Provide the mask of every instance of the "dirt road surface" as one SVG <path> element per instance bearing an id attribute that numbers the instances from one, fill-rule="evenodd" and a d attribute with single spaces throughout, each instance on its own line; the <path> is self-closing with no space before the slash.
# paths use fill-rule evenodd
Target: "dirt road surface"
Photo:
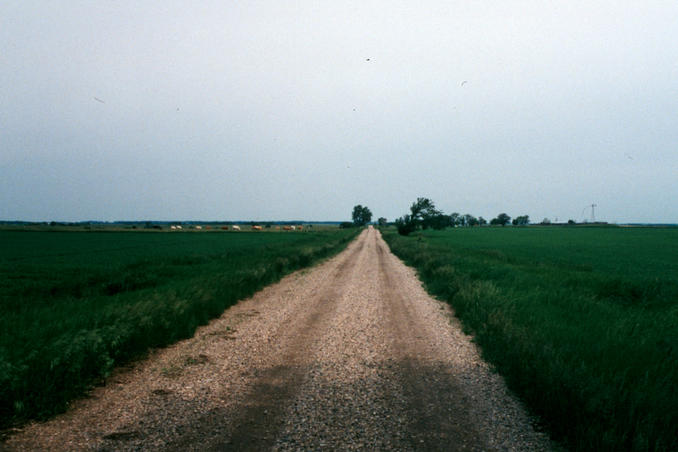
<path id="1" fill-rule="evenodd" d="M 429 450 L 464 451 L 509 450 L 550 450 L 552 446 L 546 436 L 535 431 L 531 420 L 500 379 L 479 356 L 476 346 L 463 334 L 449 307 L 427 296 L 415 274 L 391 253 L 377 230 L 366 229 L 344 252 L 312 269 L 295 273 L 226 311 L 222 317 L 199 329 L 194 337 L 157 352 L 148 359 L 119 370 L 88 398 L 75 402 L 69 412 L 45 423 L 28 425 L 0 447 L 12 450 L 141 450 L 194 451 L 241 450 Z"/>

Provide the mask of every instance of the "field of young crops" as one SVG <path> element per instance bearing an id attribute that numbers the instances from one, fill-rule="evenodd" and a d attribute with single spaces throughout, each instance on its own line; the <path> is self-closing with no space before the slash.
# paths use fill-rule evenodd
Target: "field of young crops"
<path id="1" fill-rule="evenodd" d="M 678 450 L 678 302 L 678 228 L 652 228 L 511 227 L 505 228 L 460 228 L 443 231 L 423 231 L 406 238 L 388 230 L 383 235 L 395 253 L 417 269 L 430 292 L 450 302 L 466 328 L 474 334 L 486 357 L 545 424 L 556 438 L 564 441 L 572 450 Z"/>
<path id="2" fill-rule="evenodd" d="M 64 409 L 68 402 L 111 371 L 112 367 L 147 352 L 148 348 L 162 346 L 192 335 L 196 327 L 221 314 L 225 308 L 288 273 L 340 251 L 360 231 L 335 229 L 313 232 L 250 232 L 232 233 L 210 232 L 148 232 L 0 231 L 0 384 L 0 428 L 21 419 L 44 417 Z"/>

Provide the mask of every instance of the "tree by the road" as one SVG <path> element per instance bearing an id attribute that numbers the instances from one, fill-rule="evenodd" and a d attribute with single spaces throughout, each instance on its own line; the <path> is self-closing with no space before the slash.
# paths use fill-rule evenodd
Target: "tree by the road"
<path id="1" fill-rule="evenodd" d="M 469 227 L 486 225 L 487 221 L 482 217 L 476 217 L 468 213 L 463 215 L 457 212 L 446 214 L 442 211 L 436 208 L 435 204 L 430 198 L 420 197 L 410 206 L 410 212 L 397 219 L 395 223 L 399 233 L 402 235 L 408 235 L 418 229 L 444 229 L 448 227 L 465 226 Z M 498 224 L 505 225 L 509 223 L 511 218 L 507 214 L 503 213 L 496 218 L 492 220 L 491 224 Z"/>
<path id="2" fill-rule="evenodd" d="M 353 223 L 357 226 L 363 226 L 370 222 L 372 217 L 372 213 L 368 207 L 360 205 L 356 205 L 353 210 L 352 217 Z"/>
<path id="3" fill-rule="evenodd" d="M 417 225 L 415 221 L 413 221 L 410 215 L 407 214 L 395 220 L 395 224 L 397 228 L 399 234 L 406 236 L 413 232 L 417 229 Z"/>
<path id="4" fill-rule="evenodd" d="M 429 227 L 431 219 L 443 213 L 436 209 L 433 201 L 427 198 L 420 197 L 410 207 L 410 218 L 417 223 L 422 225 L 425 229 Z"/>
<path id="5" fill-rule="evenodd" d="M 396 225 L 401 235 L 407 235 L 419 228 L 428 229 L 428 228 L 439 229 L 443 229 L 451 225 L 451 219 L 449 215 L 444 215 L 442 211 L 436 209 L 434 202 L 428 198 L 420 197 L 410 206 L 410 213 L 396 220 Z"/>
<path id="6" fill-rule="evenodd" d="M 446 215 L 441 211 L 436 208 L 434 202 L 428 198 L 419 197 L 410 207 L 410 218 L 416 226 L 425 229 L 431 228 L 436 229 L 443 229 L 452 225 L 450 216 Z"/>

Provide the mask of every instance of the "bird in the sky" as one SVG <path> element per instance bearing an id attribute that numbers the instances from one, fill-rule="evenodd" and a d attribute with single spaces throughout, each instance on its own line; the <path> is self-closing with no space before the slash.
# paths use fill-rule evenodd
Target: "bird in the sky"
<path id="1" fill-rule="evenodd" d="M 101 103 L 105 103 L 104 101 L 96 97 L 94 97 L 94 101 L 95 100 Z"/>
<path id="2" fill-rule="evenodd" d="M 630 154 L 626 153 L 624 154 L 628 159 L 633 160 L 633 158 Z"/>
<path id="3" fill-rule="evenodd" d="M 464 86 L 464 84 L 469 83 L 467 82 L 469 81 L 465 80 L 461 82 L 461 86 Z"/>
<path id="4" fill-rule="evenodd" d="M 370 58 L 366 58 L 366 61 L 370 61 Z"/>

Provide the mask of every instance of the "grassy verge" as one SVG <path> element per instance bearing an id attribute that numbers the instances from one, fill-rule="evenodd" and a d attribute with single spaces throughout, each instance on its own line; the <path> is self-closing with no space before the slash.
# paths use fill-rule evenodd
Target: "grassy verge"
<path id="1" fill-rule="evenodd" d="M 192 335 L 196 327 L 221 314 L 227 307 L 287 274 L 338 252 L 357 234 L 357 230 L 337 230 L 321 232 L 285 233 L 152 233 L 130 232 L 38 232 L 0 231 L 0 427 L 32 418 L 44 418 L 64 409 L 68 403 L 110 372 L 113 367 L 146 352 L 149 348 L 163 346 Z"/>
<path id="2" fill-rule="evenodd" d="M 417 233 L 407 238 L 386 230 L 384 237 L 395 254 L 416 268 L 429 291 L 452 304 L 465 327 L 473 333 L 485 356 L 506 379 L 509 385 L 545 423 L 556 439 L 563 441 L 573 450 L 678 450 L 678 270 L 678 229 L 668 229 L 480 228 Z"/>

